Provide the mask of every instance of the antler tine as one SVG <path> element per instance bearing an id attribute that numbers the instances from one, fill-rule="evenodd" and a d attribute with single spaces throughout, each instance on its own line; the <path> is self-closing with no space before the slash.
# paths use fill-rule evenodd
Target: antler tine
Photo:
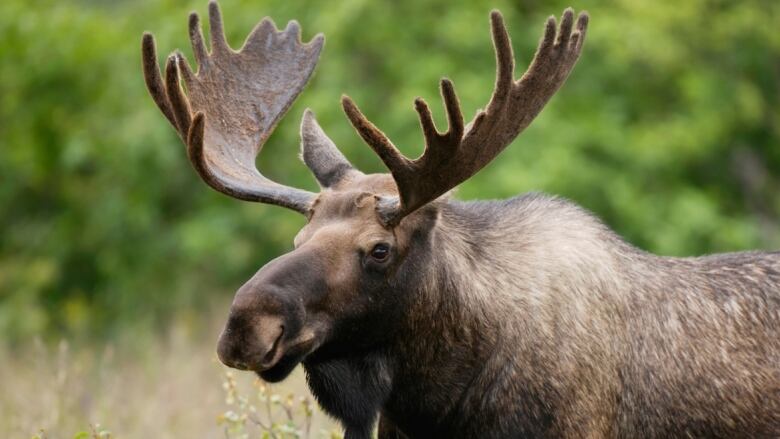
<path id="1" fill-rule="evenodd" d="M 344 94 L 341 101 L 343 110 L 349 119 L 351 123 L 361 137 L 374 151 L 391 171 L 408 167 L 410 162 L 395 146 L 384 133 L 380 130 L 364 116 L 352 99 Z"/>
<path id="2" fill-rule="evenodd" d="M 445 110 L 447 115 L 449 128 L 447 132 L 443 133 L 439 133 L 434 124 L 430 110 L 424 99 L 418 97 L 415 101 L 415 108 L 418 113 L 426 144 L 426 150 L 421 158 L 428 158 L 431 153 L 454 153 L 460 143 L 464 130 L 464 122 L 458 99 L 452 83 L 449 79 L 445 78 L 440 81 L 440 92 L 445 106 Z"/>
<path id="3" fill-rule="evenodd" d="M 528 69 L 519 80 L 514 81 L 514 58 L 510 39 L 501 14 L 495 10 L 490 13 L 491 30 L 496 59 L 496 77 L 494 89 L 486 109 L 478 111 L 475 117 L 464 127 L 458 100 L 451 82 L 447 78 L 441 81 L 441 92 L 449 122 L 449 130 L 441 134 L 436 129 L 428 106 L 422 98 L 415 101 L 425 141 L 425 151 L 421 157 L 413 161 L 403 156 L 387 137 L 365 118 L 350 99 L 344 101 L 345 112 L 363 139 L 377 152 L 388 167 L 398 187 L 400 202 L 388 201 L 380 204 L 380 216 L 388 226 L 396 225 L 403 217 L 442 195 L 476 173 L 500 153 L 536 116 L 564 82 L 579 57 L 588 23 L 588 16 L 584 12 L 579 15 L 574 31 L 574 12 L 568 7 L 563 14 L 559 31 L 554 17 L 549 18 L 535 55 Z"/>
<path id="4" fill-rule="evenodd" d="M 582 46 L 585 36 L 589 19 L 589 17 L 586 13 L 582 13 L 578 16 L 576 32 L 575 30 L 572 40 L 574 48 L 578 56 L 581 52 Z"/>
<path id="5" fill-rule="evenodd" d="M 166 83 L 165 81 L 167 95 L 179 132 L 185 140 L 190 129 L 191 117 L 188 101 L 183 92 L 179 83 L 179 70 L 176 54 L 171 54 L 166 63 L 165 75 Z"/>
<path id="6" fill-rule="evenodd" d="M 568 43 L 571 36 L 574 14 L 572 8 L 566 8 L 562 16 L 560 28 L 560 31 L 557 36 L 556 41 L 556 46 L 566 46 Z"/>
<path id="7" fill-rule="evenodd" d="M 178 127 L 168 101 L 166 89 L 160 76 L 160 69 L 157 58 L 155 39 L 150 32 L 144 32 L 142 39 L 142 63 L 145 82 L 154 102 L 169 121 L 178 131 Z"/>
<path id="8" fill-rule="evenodd" d="M 230 49 L 225 36 L 220 8 L 216 0 L 210 0 L 208 6 L 211 41 L 211 49 L 214 54 L 218 53 L 221 51 L 229 51 Z"/>
<path id="9" fill-rule="evenodd" d="M 230 48 L 225 38 L 220 11 L 216 1 L 209 2 L 209 21 L 211 29 L 211 53 L 207 52 L 203 39 L 198 14 L 189 15 L 189 34 L 198 68 L 195 74 L 179 51 L 168 57 L 163 80 L 160 76 L 152 34 L 144 34 L 142 47 L 144 74 L 148 88 L 155 102 L 186 144 L 188 157 L 201 178 L 216 190 L 238 199 L 274 204 L 305 213 L 309 210 L 314 194 L 279 184 L 263 176 L 255 166 L 256 156 L 282 116 L 305 86 L 314 70 L 324 39 L 318 35 L 308 45 L 300 44 L 298 26 L 292 23 L 284 33 L 263 27 L 267 32 L 251 33 L 242 49 L 237 52 Z M 186 95 L 180 81 L 186 86 Z"/>
<path id="10" fill-rule="evenodd" d="M 496 59 L 496 77 L 494 89 L 491 99 L 487 107 L 486 113 L 492 114 L 502 108 L 506 103 L 512 90 L 512 86 L 514 77 L 514 58 L 511 41 L 503 20 L 503 17 L 498 10 L 493 10 L 490 15 L 491 27 L 491 33 Z"/>
<path id="11" fill-rule="evenodd" d="M 198 14 L 193 11 L 189 16 L 188 26 L 190 39 L 195 59 L 200 69 L 203 64 L 207 62 L 208 58 L 208 52 L 204 43 L 202 31 Z"/>

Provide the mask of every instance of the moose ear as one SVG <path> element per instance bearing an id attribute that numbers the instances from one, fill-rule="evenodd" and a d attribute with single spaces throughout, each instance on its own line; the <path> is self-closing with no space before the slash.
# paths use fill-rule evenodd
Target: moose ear
<path id="1" fill-rule="evenodd" d="M 319 125 L 312 111 L 306 108 L 303 117 L 300 130 L 301 140 L 301 155 L 304 162 L 314 175 L 321 187 L 328 188 L 338 184 L 347 174 L 360 172 L 355 169 L 338 149 L 331 139 L 327 136 Z"/>

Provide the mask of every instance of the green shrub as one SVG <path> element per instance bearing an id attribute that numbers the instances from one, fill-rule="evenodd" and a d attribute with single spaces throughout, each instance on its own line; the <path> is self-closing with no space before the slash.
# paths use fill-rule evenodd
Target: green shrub
<path id="1" fill-rule="evenodd" d="M 156 33 L 161 57 L 179 46 L 191 59 L 186 26 L 189 10 L 206 11 L 206 0 L 171 1 L 3 0 L 0 4 L 0 269 L 0 334 L 19 341 L 34 335 L 68 334 L 104 339 L 150 327 L 164 327 L 174 314 L 204 309 L 214 295 L 228 296 L 264 263 L 288 249 L 304 218 L 285 210 L 232 200 L 207 188 L 193 173 L 179 140 L 146 94 L 140 67 L 140 35 L 145 29 Z M 780 95 L 776 61 L 780 55 L 780 2 L 699 0 L 679 1 L 594 0 L 587 4 L 592 20 L 583 56 L 566 85 L 525 133 L 485 170 L 461 186 L 460 198 L 508 197 L 522 191 L 541 190 L 569 197 L 595 212 L 630 241 L 650 251 L 676 255 L 780 246 Z M 301 110 L 311 107 L 330 136 L 356 165 L 369 172 L 383 171 L 381 163 L 357 137 L 339 110 L 339 96 L 346 92 L 409 155 L 415 156 L 423 143 L 411 100 L 418 94 L 432 103 L 438 123 L 443 121 L 436 84 L 443 74 L 453 79 L 467 114 L 485 104 L 493 84 L 494 64 L 487 23 L 490 8 L 503 10 L 514 42 L 519 74 L 532 54 L 545 18 L 573 2 L 401 0 L 386 2 L 348 0 L 326 5 L 320 2 L 222 0 L 229 41 L 237 47 L 259 18 L 270 14 L 280 26 L 293 17 L 301 22 L 305 40 L 322 31 L 328 39 L 314 79 L 268 142 L 258 165 L 273 179 L 312 190 L 317 186 L 296 158 Z"/>

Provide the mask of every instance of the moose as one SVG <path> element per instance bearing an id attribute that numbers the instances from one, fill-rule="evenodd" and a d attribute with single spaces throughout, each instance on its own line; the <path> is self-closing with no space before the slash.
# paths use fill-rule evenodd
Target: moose
<path id="1" fill-rule="evenodd" d="M 619 237 L 591 213 L 564 199 L 530 192 L 508 200 L 463 202 L 452 198 L 452 190 L 488 164 L 526 128 L 565 81 L 580 56 L 590 18 L 566 8 L 559 22 L 550 16 L 529 69 L 515 80 L 513 49 L 501 14 L 494 10 L 489 17 L 497 65 L 494 89 L 488 105 L 466 124 L 451 80 L 442 79 L 440 87 L 449 129 L 440 132 L 424 99 L 414 101 L 425 143 L 421 157 L 409 160 L 345 95 L 342 107 L 357 133 L 383 161 L 390 174 L 365 174 L 354 168 L 323 131 L 310 110 L 304 112 L 300 129 L 303 160 L 322 188 L 317 194 L 271 181 L 257 170 L 255 161 L 269 135 L 311 77 L 325 41 L 320 34 L 304 45 L 295 20 L 281 32 L 270 19 L 262 19 L 237 52 L 226 43 L 218 4 L 209 3 L 210 51 L 206 48 L 197 13 L 189 16 L 189 34 L 198 68 L 194 72 L 178 51 L 169 56 L 161 76 L 152 34 L 143 34 L 142 51 L 144 76 L 152 98 L 185 143 L 188 157 L 200 177 L 211 187 L 234 198 L 286 207 L 306 216 L 307 222 L 294 239 L 294 250 L 269 262 L 237 291 L 217 351 L 226 366 L 255 372 L 267 382 L 283 381 L 300 362 L 311 390 L 324 410 L 342 423 L 347 439 L 369 438 L 378 422 L 379 438 L 455 438 L 562 437 L 567 438 L 780 437 L 780 252 L 748 252 L 685 258 L 660 257 L 637 249 Z"/>

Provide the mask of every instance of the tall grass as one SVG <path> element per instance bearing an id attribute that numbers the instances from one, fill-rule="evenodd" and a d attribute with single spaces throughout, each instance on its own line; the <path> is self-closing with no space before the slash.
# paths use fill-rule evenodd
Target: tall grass
<path id="1" fill-rule="evenodd" d="M 64 340 L 53 345 L 37 340 L 27 347 L 0 347 L 0 438 L 73 439 L 171 438 L 274 439 L 340 437 L 340 429 L 318 409 L 307 389 L 300 368 L 285 382 L 272 387 L 259 381 L 253 374 L 228 370 L 215 359 L 213 337 L 193 336 L 182 330 L 173 330 L 168 336 L 145 343 L 143 349 L 129 348 L 123 344 L 101 346 L 72 344 Z"/>

